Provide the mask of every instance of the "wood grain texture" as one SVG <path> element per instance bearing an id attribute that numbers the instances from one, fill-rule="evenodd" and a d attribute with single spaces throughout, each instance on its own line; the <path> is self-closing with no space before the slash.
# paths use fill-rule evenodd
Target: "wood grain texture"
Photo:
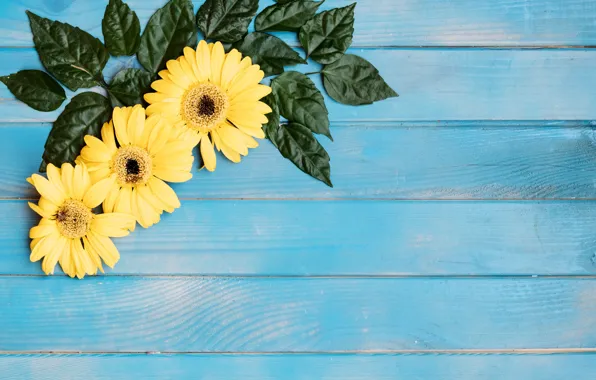
<path id="1" fill-rule="evenodd" d="M 593 21 L 596 16 L 596 6 L 592 0 L 461 0 L 455 1 L 433 0 L 359 0 L 356 13 L 354 46 L 509 46 L 596 45 L 596 26 Z M 27 9 L 42 16 L 70 23 L 86 30 L 102 39 L 100 21 L 107 1 L 39 0 L 3 0 L 0 5 L 3 22 L 0 31 L 0 46 L 32 46 L 32 40 L 25 12 Z M 166 0 L 128 0 L 127 2 L 138 14 L 143 28 L 154 10 L 163 4 Z M 351 4 L 353 0 L 327 0 L 320 10 Z M 294 34 L 282 33 L 281 37 L 291 44 L 298 44 Z M 260 9 L 272 4 L 273 0 L 260 0 Z M 203 1 L 193 1 L 196 10 Z"/>
<path id="2" fill-rule="evenodd" d="M 186 201 L 178 211 L 164 216 L 162 222 L 150 229 L 139 228 L 126 238 L 114 239 L 123 257 L 111 274 L 171 274 L 296 276 L 317 275 L 595 275 L 596 238 L 593 231 L 596 222 L 596 202 L 437 202 L 287 201 Z M 40 263 L 29 263 L 29 248 L 28 229 L 39 221 L 23 201 L 1 201 L 0 215 L 12 215 L 0 220 L 0 274 L 41 274 Z"/>
<path id="3" fill-rule="evenodd" d="M 574 123 L 534 123 L 530 126 L 504 124 L 496 126 L 484 121 L 470 124 L 457 123 L 436 127 L 416 124 L 367 126 L 351 126 L 331 127 L 336 142 L 320 139 L 332 158 L 332 177 L 335 188 L 329 188 L 305 175 L 284 159 L 268 141 L 264 141 L 237 165 L 220 156 L 216 172 L 198 171 L 193 167 L 195 177 L 187 183 L 173 185 L 181 198 L 257 198 L 406 199 L 555 199 L 559 198 L 596 199 L 596 139 L 592 127 L 568 127 Z M 0 141 L 9 142 L 0 151 L 0 198 L 38 198 L 36 192 L 24 179 L 37 171 L 45 140 L 50 128 L 50 124 L 0 124 Z M 19 165 L 14 165 L 14 158 L 19 157 Z"/>
<path id="4" fill-rule="evenodd" d="M 294 276 L 316 275 L 596 275 L 595 255 L 596 237 L 593 232 L 596 221 L 596 204 L 592 202 L 408 202 L 314 201 L 187 201 L 171 215 L 165 215 L 161 223 L 149 229 L 139 228 L 128 237 L 115 240 L 123 257 L 111 274 L 178 274 Z M 0 274 L 42 274 L 39 263 L 30 263 L 28 231 L 39 220 L 23 201 L 1 201 L 0 215 L 11 215 L 11 219 L 0 219 Z"/>
<path id="5" fill-rule="evenodd" d="M 360 55 L 375 64 L 385 79 L 401 96 L 370 105 L 356 107 L 338 104 L 325 95 L 332 122 L 364 122 L 461 120 L 596 120 L 596 107 L 592 107 L 596 77 L 596 72 L 593 68 L 596 60 L 596 50 L 582 49 L 538 50 L 450 49 L 352 49 L 348 52 Z M 4 86 L 0 86 L 0 122 L 43 121 L 53 121 L 62 110 L 46 113 L 38 112 L 15 100 Z M 19 49 L 0 49 L 0 75 L 9 74 L 24 68 L 41 68 L 33 48 Z M 133 64 L 133 58 L 111 60 L 104 74 L 109 77 L 122 68 Z M 313 64 L 296 67 L 301 71 L 316 71 L 320 67 Z M 321 81 L 318 76 L 312 76 L 315 83 L 322 89 Z"/>
<path id="6" fill-rule="evenodd" d="M 244 379 L 249 380 L 310 380 L 314 379 L 329 380 L 393 380 L 397 379 L 418 380 L 498 380 L 519 378 L 537 380 L 583 379 L 586 375 L 596 372 L 595 354 L 517 355 L 438 355 L 428 354 L 406 355 L 336 355 L 330 354 L 308 355 L 184 355 L 136 354 L 129 355 L 115 354 L 111 355 L 0 355 L 0 372 L 5 380 L 53 380 L 57 379 L 72 380 L 84 378 L 90 380 L 113 380 L 137 378 L 163 380 L 205 379 L 216 380 Z"/>
<path id="7" fill-rule="evenodd" d="M 0 316 L 0 351 L 86 351 L 131 352 L 160 351 L 197 352 L 291 352 L 451 349 L 572 348 L 596 347 L 596 282 L 591 280 L 567 279 L 392 279 L 176 278 L 98 278 L 82 281 L 66 278 L 5 278 L 0 278 L 0 303 L 3 307 Z"/>

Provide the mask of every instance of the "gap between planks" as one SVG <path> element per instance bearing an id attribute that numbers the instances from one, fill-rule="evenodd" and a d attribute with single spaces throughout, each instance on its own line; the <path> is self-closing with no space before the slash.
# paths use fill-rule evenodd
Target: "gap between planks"
<path id="1" fill-rule="evenodd" d="M 293 197 L 262 198 L 256 197 L 238 197 L 240 198 L 226 197 L 219 198 L 211 197 L 206 197 L 202 198 L 196 197 L 178 197 L 182 201 L 308 201 L 334 201 L 338 202 L 343 201 L 365 201 L 388 202 L 548 202 L 567 201 L 587 202 L 596 201 L 596 198 L 583 198 L 571 197 L 549 198 L 459 198 L 455 197 L 451 198 L 381 198 L 360 198 L 356 197 L 344 198 L 340 197 L 336 198 L 315 197 L 311 198 L 303 197 L 299 198 Z M 0 197 L 0 202 L 19 201 L 38 201 L 40 198 L 16 197 Z"/>
<path id="2" fill-rule="evenodd" d="M 535 349 L 490 349 L 433 350 L 354 350 L 308 351 L 269 351 L 265 352 L 253 351 L 223 351 L 219 352 L 207 351 L 73 351 L 0 351 L 0 355 L 98 355 L 137 355 L 141 354 L 150 355 L 257 355 L 261 356 L 288 355 L 312 355 L 316 354 L 323 355 L 353 355 L 357 354 L 364 355 L 390 355 L 399 354 L 414 355 L 435 354 L 458 355 L 468 355 L 499 354 L 520 355 L 529 354 L 533 355 L 540 354 L 544 355 L 561 354 L 588 353 L 596 353 L 596 348 L 569 348 L 565 349 L 557 348 Z"/>
<path id="3" fill-rule="evenodd" d="M 215 279 L 219 278 L 228 279 L 336 279 L 447 279 L 451 280 L 476 279 L 510 279 L 514 280 L 525 279 L 547 280 L 558 279 L 583 280 L 596 280 L 596 275 L 565 275 L 561 274 L 547 275 L 528 274 L 524 275 L 517 274 L 511 275 L 506 274 L 500 275 L 493 274 L 485 275 L 449 274 L 444 275 L 440 274 L 393 274 L 371 275 L 366 274 L 360 275 L 356 274 L 336 275 L 319 275 L 299 274 L 277 275 L 241 274 L 216 274 L 212 273 L 192 274 L 156 274 L 134 273 L 107 273 L 100 276 L 92 276 L 92 278 L 100 280 L 103 278 L 131 278 L 172 279 Z M 45 278 L 50 277 L 63 278 L 68 276 L 60 274 L 56 275 L 34 274 L 8 274 L 0 274 L 0 278 Z"/>

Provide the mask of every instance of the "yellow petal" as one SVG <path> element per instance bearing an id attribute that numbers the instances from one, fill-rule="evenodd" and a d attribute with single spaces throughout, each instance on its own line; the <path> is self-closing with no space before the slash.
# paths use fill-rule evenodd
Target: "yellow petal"
<path id="1" fill-rule="evenodd" d="M 104 124 L 101 131 L 102 140 L 108 149 L 111 155 L 115 154 L 117 149 L 116 143 L 115 140 L 114 130 L 112 121 L 109 122 Z"/>
<path id="2" fill-rule="evenodd" d="M 82 200 L 84 195 L 88 190 L 91 185 L 91 180 L 87 170 L 86 166 L 82 164 L 77 164 L 74 169 L 73 182 L 73 198 L 78 200 Z"/>
<path id="3" fill-rule="evenodd" d="M 80 246 L 79 248 L 77 245 L 77 250 L 84 250 L 85 254 L 88 255 L 95 268 L 96 268 L 94 274 L 96 274 L 98 268 L 101 273 L 104 273 L 104 271 L 101 259 L 97 252 L 93 250 L 85 249 L 83 247 L 80 239 L 75 239 L 79 242 Z"/>
<path id="4" fill-rule="evenodd" d="M 216 135 L 219 137 L 216 139 L 214 139 L 219 147 L 224 156 L 234 163 L 238 163 L 241 159 L 240 154 L 225 144 L 225 143 L 222 139 L 221 135 L 219 135 L 218 130 L 214 130 L 213 132 L 212 130 L 212 135 Z"/>
<path id="5" fill-rule="evenodd" d="M 118 198 L 120 190 L 120 186 L 118 183 L 114 183 L 112 186 L 105 199 L 102 206 L 104 214 L 105 213 L 110 213 L 114 211 L 115 204 Z"/>
<path id="6" fill-rule="evenodd" d="M 213 172 L 216 168 L 216 158 L 214 149 L 213 144 L 210 139 L 208 135 L 204 135 L 201 139 L 200 144 L 200 152 L 204 165 L 207 170 Z"/>
<path id="7" fill-rule="evenodd" d="M 188 171 L 171 170 L 170 168 L 166 167 L 158 167 L 153 168 L 153 175 L 163 180 L 168 182 L 179 183 L 186 182 L 192 178 L 192 174 Z"/>
<path id="8" fill-rule="evenodd" d="M 213 84 L 219 85 L 221 81 L 221 75 L 225 57 L 225 52 L 223 46 L 218 40 L 213 46 L 211 52 L 211 72 L 210 79 Z"/>
<path id="9" fill-rule="evenodd" d="M 237 94 L 242 92 L 250 87 L 254 86 L 260 82 L 264 77 L 264 72 L 260 69 L 258 65 L 252 65 L 239 73 L 231 82 L 228 88 L 228 92 L 229 96 L 233 98 Z"/>
<path id="10" fill-rule="evenodd" d="M 180 98 L 178 97 L 173 97 L 167 94 L 156 92 L 152 92 L 154 93 L 148 93 L 144 95 L 144 98 L 146 102 L 150 104 L 162 102 L 171 102 L 173 103 L 180 102 Z"/>
<path id="11" fill-rule="evenodd" d="M 160 118 L 160 115 L 149 115 L 144 122 L 144 128 L 140 136 L 137 136 L 137 141 L 136 145 L 144 149 L 148 149 L 147 148 L 149 137 L 152 131 Z"/>
<path id="12" fill-rule="evenodd" d="M 165 69 L 158 72 L 159 77 L 163 79 L 168 79 L 169 81 L 169 71 L 166 69 Z"/>
<path id="13" fill-rule="evenodd" d="M 262 113 L 258 113 L 248 109 L 236 110 L 238 109 L 229 109 L 227 115 L 228 119 L 235 124 L 243 124 L 247 126 L 255 128 L 260 127 L 268 122 L 268 118 Z"/>
<path id="14" fill-rule="evenodd" d="M 93 159 L 89 159 L 89 161 L 99 162 L 108 161 L 112 158 L 112 152 L 108 148 L 105 143 L 94 136 L 87 135 L 83 138 L 87 146 L 84 148 L 89 148 L 89 153 Z"/>
<path id="15" fill-rule="evenodd" d="M 46 213 L 53 216 L 57 213 L 59 206 L 57 206 L 45 198 L 41 197 L 38 202 L 38 206 Z"/>
<path id="16" fill-rule="evenodd" d="M 166 120 L 161 119 L 158 120 L 151 133 L 148 140 L 147 149 L 151 155 L 155 155 L 157 153 L 165 146 L 168 141 L 169 137 L 171 133 L 171 126 Z"/>
<path id="17" fill-rule="evenodd" d="M 61 170 L 52 164 L 49 164 L 46 169 L 47 173 L 47 177 L 50 182 L 61 192 L 64 197 L 66 197 L 66 192 L 62 183 L 61 176 Z"/>
<path id="18" fill-rule="evenodd" d="M 80 241 L 80 239 L 71 239 L 69 246 L 67 246 L 63 253 L 60 257 L 58 262 L 63 272 L 72 278 L 76 275 L 76 269 L 72 263 L 72 250 L 73 250 L 72 246 L 75 241 Z"/>
<path id="19" fill-rule="evenodd" d="M 168 69 L 171 74 L 170 76 L 170 80 L 179 87 L 185 89 L 189 87 L 191 83 L 191 79 L 186 76 L 186 74 L 182 68 L 180 62 L 176 60 L 169 60 L 166 65 Z"/>
<path id="20" fill-rule="evenodd" d="M 145 125 L 145 110 L 141 105 L 136 105 L 133 109 L 129 118 L 127 126 L 127 131 L 129 139 L 131 144 L 135 145 L 139 145 L 139 141 L 142 135 Z"/>
<path id="21" fill-rule="evenodd" d="M 227 124 L 223 124 L 217 131 L 223 143 L 234 150 L 242 155 L 248 155 L 248 149 L 244 141 L 243 137 L 243 133 L 236 128 Z"/>
<path id="22" fill-rule="evenodd" d="M 228 54 L 226 54 L 224 63 L 222 68 L 220 84 L 224 91 L 235 76 L 238 72 L 238 68 L 240 67 L 240 63 L 242 56 L 236 49 L 232 49 Z"/>
<path id="23" fill-rule="evenodd" d="M 172 188 L 164 182 L 156 177 L 152 177 L 148 182 L 149 187 L 153 194 L 171 209 L 180 207 L 180 202 L 177 196 Z"/>
<path id="24" fill-rule="evenodd" d="M 28 202 L 29 207 L 35 212 L 39 215 L 44 218 L 51 218 L 55 215 L 51 213 L 46 211 L 37 205 L 31 202 Z"/>
<path id="25" fill-rule="evenodd" d="M 152 207 L 160 214 L 165 210 L 172 213 L 175 209 L 169 207 L 153 194 L 148 185 L 142 185 L 136 187 L 138 194 Z"/>
<path id="26" fill-rule="evenodd" d="M 255 86 L 249 87 L 243 91 L 238 93 L 232 98 L 230 100 L 230 105 L 232 106 L 238 103 L 251 102 L 257 101 L 263 98 L 271 93 L 271 87 L 262 84 L 258 84 Z"/>
<path id="27" fill-rule="evenodd" d="M 137 205 L 138 213 L 138 222 L 142 227 L 147 228 L 157 223 L 160 219 L 160 213 L 153 207 L 141 196 L 139 192 L 136 192 L 133 196 Z"/>
<path id="28" fill-rule="evenodd" d="M 259 146 L 259 143 L 253 138 L 249 135 L 243 132 L 241 132 L 241 135 L 244 141 L 244 144 L 249 148 L 255 148 Z"/>
<path id="29" fill-rule="evenodd" d="M 51 202 L 55 205 L 60 206 L 65 200 L 65 194 L 56 186 L 47 179 L 37 174 L 32 174 L 31 178 L 37 191 L 39 192 L 41 196 L 45 198 Z"/>
<path id="30" fill-rule="evenodd" d="M 97 182 L 110 176 L 112 173 L 111 168 L 110 170 L 107 164 L 104 166 L 100 166 L 96 169 L 98 170 L 90 171 L 89 173 L 92 183 L 97 183 Z"/>
<path id="31" fill-rule="evenodd" d="M 148 106 L 147 110 L 147 114 L 150 115 L 159 114 L 163 114 L 163 115 L 171 118 L 177 116 L 179 112 L 180 106 L 178 103 L 168 102 L 160 102 L 158 103 L 154 103 Z"/>
<path id="32" fill-rule="evenodd" d="M 261 139 L 264 139 L 265 137 L 264 131 L 263 131 L 262 127 L 256 127 L 258 128 L 244 126 L 241 124 L 236 124 L 235 122 L 236 127 L 246 134 L 253 137 Z"/>
<path id="33" fill-rule="evenodd" d="M 130 186 L 125 186 L 120 189 L 119 194 L 114 207 L 114 211 L 119 213 L 132 214 L 132 207 L 131 203 L 132 189 Z"/>
<path id="34" fill-rule="evenodd" d="M 115 131 L 116 136 L 119 143 L 122 146 L 130 144 L 130 141 L 127 132 L 128 118 L 128 114 L 126 110 L 121 107 L 115 107 L 113 113 L 113 123 Z"/>
<path id="35" fill-rule="evenodd" d="M 44 237 L 51 234 L 55 234 L 59 233 L 56 226 L 55 222 L 50 224 L 48 223 L 35 226 L 30 229 L 29 236 L 31 239 L 40 238 Z"/>
<path id="36" fill-rule="evenodd" d="M 193 81 L 199 81 L 200 73 L 197 66 L 196 59 L 196 55 L 195 50 L 189 47 L 185 47 L 183 51 L 184 56 L 186 62 L 191 69 L 193 73 L 192 77 Z M 184 69 L 184 64 L 183 67 Z"/>
<path id="37" fill-rule="evenodd" d="M 260 101 L 252 102 L 248 102 L 236 103 L 230 107 L 230 110 L 243 113 L 247 112 L 251 112 L 265 115 L 272 112 L 272 109 L 266 104 Z"/>
<path id="38" fill-rule="evenodd" d="M 57 242 L 60 235 L 58 234 L 51 234 L 41 238 L 38 242 L 32 249 L 30 256 L 30 261 L 33 262 L 39 261 L 42 258 L 49 254 Z"/>
<path id="39" fill-rule="evenodd" d="M 61 179 L 64 189 L 66 193 L 67 197 L 74 197 L 73 182 L 74 170 L 73 166 L 69 163 L 63 163 L 61 167 Z"/>
<path id="40" fill-rule="evenodd" d="M 127 236 L 134 227 L 136 222 L 134 216 L 130 214 L 116 213 L 106 213 L 102 214 L 94 215 L 91 224 L 91 230 L 103 236 L 116 237 L 120 237 Z"/>
<path id="41" fill-rule="evenodd" d="M 172 97 L 178 97 L 182 96 L 185 90 L 175 84 L 169 80 L 162 79 L 152 82 L 151 86 L 154 90 L 158 92 L 163 93 Z"/>
<path id="42" fill-rule="evenodd" d="M 205 81 L 209 79 L 211 75 L 211 49 L 207 43 L 202 39 L 197 46 L 196 59 L 197 67 L 199 74 L 197 79 L 201 82 Z"/>
<path id="43" fill-rule="evenodd" d="M 116 264 L 120 257 L 119 253 L 115 246 L 109 237 L 99 235 L 91 231 L 87 236 L 86 241 L 84 238 L 84 243 L 86 242 L 85 248 L 87 249 L 87 244 L 89 244 L 92 248 L 103 260 L 108 266 L 112 268 Z"/>
<path id="44" fill-rule="evenodd" d="M 83 203 L 88 207 L 92 209 L 100 205 L 106 198 L 109 192 L 112 188 L 116 180 L 116 176 L 112 175 L 99 181 L 95 184 L 91 186 L 84 196 Z"/>
<path id="45" fill-rule="evenodd" d="M 44 258 L 42 264 L 42 269 L 47 275 L 54 274 L 54 270 L 57 263 L 60 258 L 66 249 L 69 248 L 70 239 L 68 239 L 60 235 L 52 248 Z"/>

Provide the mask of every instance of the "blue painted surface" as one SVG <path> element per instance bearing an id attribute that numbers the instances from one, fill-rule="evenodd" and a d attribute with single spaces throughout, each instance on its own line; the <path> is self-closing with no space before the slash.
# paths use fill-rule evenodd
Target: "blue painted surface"
<path id="1" fill-rule="evenodd" d="M 15 101 L 4 86 L 0 86 L 0 216 L 0 298 L 0 377 L 10 379 L 128 379 L 134 377 L 162 379 L 484 379 L 591 379 L 596 371 L 596 282 L 595 275 L 596 123 L 596 50 L 581 47 L 596 45 L 596 3 L 591 0 L 360 0 L 356 12 L 356 30 L 352 52 L 368 58 L 402 96 L 367 107 L 346 107 L 328 100 L 334 143 L 321 139 L 332 158 L 333 190 L 305 176 L 286 161 L 265 141 L 237 166 L 220 159 L 216 173 L 198 172 L 192 182 L 176 186 L 184 206 L 155 227 L 117 240 L 123 259 L 107 276 L 76 281 L 61 276 L 41 277 L 39 265 L 28 262 L 27 230 L 37 220 L 24 201 L 35 196 L 23 179 L 36 169 L 50 124 L 60 112 L 38 113 Z M 101 38 L 99 19 L 106 1 L 38 0 L 7 0 L 0 3 L 0 75 L 39 66 L 23 10 L 72 23 Z M 162 0 L 129 0 L 143 25 Z M 131 58 L 110 59 L 105 76 L 135 64 Z M 327 0 L 321 9 L 350 4 L 351 0 Z M 319 67 L 313 63 L 295 69 L 310 72 Z M 289 44 L 296 45 L 295 36 L 280 34 Z M 261 9 L 273 1 L 260 1 Z"/>

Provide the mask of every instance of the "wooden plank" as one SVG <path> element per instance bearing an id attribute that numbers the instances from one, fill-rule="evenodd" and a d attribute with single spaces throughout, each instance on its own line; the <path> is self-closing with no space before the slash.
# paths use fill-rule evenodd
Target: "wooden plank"
<path id="1" fill-rule="evenodd" d="M 493 354 L 471 355 L 420 354 L 414 355 L 352 355 L 323 354 L 285 355 L 219 355 L 215 354 L 193 355 L 186 354 L 170 355 L 115 354 L 111 355 L 0 355 L 0 372 L 5 380 L 47 380 L 85 378 L 91 380 L 110 380 L 138 378 L 149 379 L 189 379 L 206 378 L 214 380 L 244 379 L 248 380 L 281 379 L 291 380 L 306 379 L 339 380 L 385 380 L 396 379 L 421 380 L 425 379 L 444 380 L 489 380 L 522 378 L 536 380 L 557 380 L 571 378 L 581 379 L 590 373 L 596 373 L 596 359 L 594 354 L 518 355 L 497 355 Z"/>
<path id="2" fill-rule="evenodd" d="M 0 281 L 0 303 L 3 307 L 0 316 L 0 351 L 79 351 L 138 352 L 155 351 L 198 352 L 303 352 L 450 349 L 575 348 L 596 347 L 596 281 L 576 279 L 513 279 L 509 278 L 435 279 L 237 278 L 151 278 L 141 277 L 99 278 L 80 281 L 67 278 L 42 278 L 2 277 Z"/>
<path id="3" fill-rule="evenodd" d="M 131 236 L 115 240 L 123 257 L 111 274 L 172 274 L 296 276 L 313 275 L 457 275 L 596 275 L 594 247 L 596 243 L 593 231 L 596 220 L 596 202 L 449 202 L 275 201 L 186 201 L 173 215 L 165 215 L 159 224 L 146 230 L 139 227 Z M 11 215 L 0 220 L 0 274 L 42 274 L 39 263 L 29 263 L 28 229 L 37 223 L 38 217 L 21 201 L 1 201 L 0 215 Z"/>
<path id="4" fill-rule="evenodd" d="M 535 0 L 530 2 L 522 0 L 461 0 L 455 1 L 433 0 L 359 0 L 356 12 L 354 46 L 434 46 L 438 45 L 461 46 L 509 46 L 596 45 L 596 25 L 592 22 L 596 16 L 596 6 L 592 0 Z M 4 15 L 0 35 L 0 46 L 32 46 L 32 40 L 25 12 L 28 9 L 40 15 L 76 25 L 98 37 L 102 38 L 100 21 L 107 1 L 37 0 L 4 0 L 0 5 L 0 12 Z M 166 0 L 127 0 L 128 4 L 138 13 L 143 27 L 154 10 L 163 4 Z M 354 0 L 328 0 L 319 8 L 323 10 L 350 4 Z M 297 44 L 295 34 L 280 34 L 288 43 Z M 260 9 L 272 4 L 272 0 L 261 0 Z M 203 1 L 195 0 L 195 11 Z"/>
<path id="5" fill-rule="evenodd" d="M 333 127 L 332 132 L 336 140 L 332 143 L 324 138 L 320 139 L 332 158 L 332 176 L 334 188 L 329 188 L 305 175 L 284 159 L 268 141 L 264 141 L 239 164 L 234 164 L 220 156 L 216 172 L 195 171 L 195 178 L 185 184 L 174 185 L 181 198 L 249 198 L 400 199 L 554 199 L 559 198 L 596 199 L 596 162 L 593 127 L 568 128 L 571 123 L 552 123 L 544 122 L 513 126 L 506 123 L 495 124 L 480 122 L 470 124 L 460 123 L 431 126 L 417 124 Z M 38 169 L 50 124 L 0 125 L 0 141 L 11 141 L 0 152 L 0 198 L 37 198 L 37 193 L 24 179 Z M 17 156 L 19 165 L 13 165 Z"/>
<path id="6" fill-rule="evenodd" d="M 596 119 L 596 107 L 593 107 L 596 84 L 596 72 L 593 67 L 596 56 L 596 51 L 585 49 L 539 50 L 449 49 L 351 49 L 351 53 L 359 54 L 375 64 L 389 84 L 400 93 L 401 97 L 387 100 L 371 105 L 356 107 L 342 105 L 326 98 L 331 120 L 335 122 L 407 121 L 430 120 L 589 120 Z M 0 122 L 41 121 L 53 121 L 60 111 L 45 113 L 38 112 L 15 100 L 4 86 L 0 86 Z M 0 74 L 8 74 L 24 68 L 40 68 L 34 49 L 0 49 Z M 132 64 L 132 59 L 119 59 L 110 64 L 106 71 L 107 78 L 122 68 Z M 313 64 L 309 66 L 301 65 L 298 69 L 302 71 L 315 71 L 319 68 Z M 313 76 L 314 80 L 322 90 L 320 77 Z"/>

